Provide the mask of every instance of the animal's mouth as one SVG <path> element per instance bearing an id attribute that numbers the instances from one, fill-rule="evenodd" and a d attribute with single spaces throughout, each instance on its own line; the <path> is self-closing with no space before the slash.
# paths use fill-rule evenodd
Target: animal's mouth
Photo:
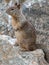
<path id="1" fill-rule="evenodd" d="M 15 29 L 13 30 L 15 31 L 19 31 L 19 28 Z"/>
<path id="2" fill-rule="evenodd" d="M 16 31 L 20 31 L 24 28 L 21 26 L 15 29 L 13 30 Z"/>

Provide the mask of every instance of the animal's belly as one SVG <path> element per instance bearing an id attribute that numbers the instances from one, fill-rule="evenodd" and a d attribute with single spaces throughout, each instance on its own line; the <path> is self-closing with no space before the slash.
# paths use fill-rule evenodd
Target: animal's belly
<path id="1" fill-rule="evenodd" d="M 17 39 L 19 42 L 23 40 L 25 37 L 26 39 L 26 35 L 24 31 L 19 31 L 15 32 L 15 35 Z"/>

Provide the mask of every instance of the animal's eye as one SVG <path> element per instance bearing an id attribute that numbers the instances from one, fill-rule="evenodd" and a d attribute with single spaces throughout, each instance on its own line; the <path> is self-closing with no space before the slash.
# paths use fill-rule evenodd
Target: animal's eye
<path id="1" fill-rule="evenodd" d="M 13 8 L 10 10 L 15 10 Z"/>

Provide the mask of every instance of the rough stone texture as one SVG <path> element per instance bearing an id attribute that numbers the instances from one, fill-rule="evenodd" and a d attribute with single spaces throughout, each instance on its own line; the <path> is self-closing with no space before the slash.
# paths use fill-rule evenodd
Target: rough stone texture
<path id="1" fill-rule="evenodd" d="M 0 65 L 49 65 L 45 60 L 44 58 L 44 54 L 42 50 L 40 49 L 38 49 L 34 51 L 25 52 L 21 51 L 20 50 L 19 46 L 13 47 L 7 40 L 0 37 Z M 8 38 L 8 37 L 7 36 L 7 38 Z M 37 54 L 37 52 L 38 52 L 38 53 Z"/>
<path id="2" fill-rule="evenodd" d="M 14 37 L 14 31 L 11 25 L 7 25 L 9 24 L 5 22 L 5 20 L 0 18 L 0 34 L 3 34 L 8 35 L 12 37 Z"/>
<path id="3" fill-rule="evenodd" d="M 37 50 L 32 52 L 21 52 L 21 53 L 19 53 L 19 47 L 16 47 L 16 48 L 15 47 L 13 48 L 14 47 L 10 45 L 8 41 L 5 41 L 5 37 L 3 41 L 3 37 L 0 36 L 2 38 L 2 40 L 0 39 L 0 65 L 27 65 L 28 64 L 28 65 L 49 65 L 49 64 L 47 64 L 47 62 L 45 61 L 45 59 L 44 59 L 44 55 L 42 50 Z M 22 6 L 23 8 L 22 9 L 24 10 L 24 13 L 23 14 L 26 13 L 27 15 L 24 15 L 27 16 L 27 19 L 31 20 L 32 21 L 31 23 L 35 25 L 36 31 L 37 32 L 37 47 L 43 49 L 46 54 L 46 56 L 47 58 L 46 59 L 49 62 L 49 16 L 48 16 L 44 14 L 43 15 L 37 17 L 37 15 L 34 16 L 34 15 L 33 16 L 31 15 L 31 17 L 30 17 L 30 14 L 28 15 L 27 13 L 28 13 L 28 9 L 27 10 L 25 10 L 26 8 L 25 6 L 27 6 L 27 8 L 29 8 L 30 11 L 32 8 L 30 9 L 30 7 L 31 5 L 30 4 L 32 4 L 32 7 L 36 9 L 40 8 L 40 6 L 42 11 L 45 11 L 45 8 L 47 13 L 49 13 L 49 0 L 27 0 L 27 3 L 26 2 L 24 3 L 25 5 Z M 5 1 L 4 0 L 0 0 L 0 34 L 5 34 L 5 35 L 8 35 L 12 37 L 16 37 L 14 36 L 14 30 L 12 29 L 12 26 L 11 26 L 11 20 L 10 20 L 10 17 L 5 13 L 6 12 L 6 10 L 9 6 L 12 6 L 16 2 L 16 0 L 12 0 L 9 3 L 5 3 Z M 39 5 L 37 5 L 35 4 L 36 6 L 33 6 L 33 3 L 36 3 L 31 1 L 35 1 L 39 3 Z M 46 7 L 47 4 L 48 4 L 48 6 Z M 11 39 L 8 37 L 8 39 Z M 28 5 L 27 3 L 29 3 Z M 42 6 L 44 6 L 43 8 Z M 18 0 L 17 0 L 18 3 Z M 39 6 L 39 5 L 41 5 Z M 6 39 L 7 40 L 7 38 Z M 6 44 L 4 45 L 4 44 Z M 21 55 L 23 55 L 21 56 Z M 32 55 L 30 56 L 30 55 Z M 40 57 L 39 56 L 40 55 Z M 32 57 L 34 57 L 32 58 Z M 42 1 L 42 2 L 41 2 Z M 46 1 L 47 1 L 47 2 Z M 43 4 L 42 3 L 43 3 Z M 45 3 L 45 4 L 44 3 Z M 26 4 L 27 4 L 27 5 Z M 28 6 L 29 5 L 29 6 Z M 23 9 L 24 8 L 24 9 Z M 27 13 L 26 13 L 27 12 Z M 10 41 L 11 42 L 11 41 Z M 37 52 L 38 52 L 38 53 Z M 37 53 L 37 54 L 36 53 Z M 29 57 L 28 56 L 29 56 Z M 33 60 L 33 61 L 32 61 Z"/>
<path id="4" fill-rule="evenodd" d="M 35 28 L 36 28 L 37 40 L 36 39 L 37 48 L 39 48 L 43 49 L 46 55 L 46 58 L 49 63 L 49 39 L 48 41 L 49 37 L 49 5 L 48 1 L 44 0 L 45 1 L 42 0 L 38 1 L 38 0 L 35 2 L 32 1 L 34 0 L 27 0 L 23 5 L 21 9 L 22 11 L 22 12 L 26 18 L 26 19 L 31 20 L 31 23 L 34 24 Z"/>

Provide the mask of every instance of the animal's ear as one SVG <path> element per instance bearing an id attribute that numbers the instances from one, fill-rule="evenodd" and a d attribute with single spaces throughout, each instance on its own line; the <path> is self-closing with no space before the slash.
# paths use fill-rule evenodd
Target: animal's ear
<path id="1" fill-rule="evenodd" d="M 16 1 L 15 6 L 17 6 L 17 2 Z"/>
<path id="2" fill-rule="evenodd" d="M 16 1 L 15 6 L 17 6 L 18 9 L 20 9 L 20 4 L 16 4 L 18 3 Z"/>
<path id="3" fill-rule="evenodd" d="M 17 8 L 20 9 L 20 4 L 19 5 L 18 3 Z"/>

